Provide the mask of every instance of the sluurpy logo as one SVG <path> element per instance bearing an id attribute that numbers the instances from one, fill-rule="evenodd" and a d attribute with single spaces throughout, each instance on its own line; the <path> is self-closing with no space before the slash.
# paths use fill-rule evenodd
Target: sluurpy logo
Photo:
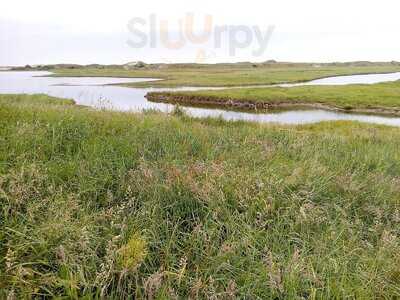
<path id="1" fill-rule="evenodd" d="M 203 28 L 200 30 L 195 30 L 195 17 L 194 13 L 187 13 L 184 17 L 176 21 L 161 19 L 159 20 L 156 14 L 149 15 L 148 18 L 137 17 L 130 20 L 128 24 L 128 29 L 131 36 L 127 42 L 130 47 L 137 48 L 142 48 L 147 47 L 154 48 L 158 48 L 162 47 L 171 50 L 180 50 L 189 47 L 196 52 L 196 61 L 202 62 L 215 54 L 215 50 L 222 49 L 228 53 L 224 54 L 235 57 L 240 49 L 251 49 L 251 55 L 255 57 L 260 57 L 265 53 L 275 28 L 272 24 L 263 30 L 259 26 L 235 25 L 215 25 L 213 15 L 207 15 L 203 16 Z M 177 29 L 173 30 L 171 25 L 177 25 Z"/>

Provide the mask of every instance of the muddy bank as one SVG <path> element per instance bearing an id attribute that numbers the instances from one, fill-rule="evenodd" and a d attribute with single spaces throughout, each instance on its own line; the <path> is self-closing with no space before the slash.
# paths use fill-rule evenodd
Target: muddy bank
<path id="1" fill-rule="evenodd" d="M 350 107 L 340 107 L 323 103 L 296 102 L 292 101 L 291 102 L 277 101 L 272 102 L 268 101 L 253 101 L 240 99 L 222 98 L 209 96 L 195 95 L 190 95 L 177 93 L 163 92 L 150 92 L 146 94 L 147 100 L 154 102 L 175 104 L 190 105 L 197 105 L 213 107 L 237 109 L 240 110 L 265 110 L 299 108 L 308 108 L 319 109 L 342 112 L 348 112 L 370 114 L 374 114 L 400 116 L 400 108 L 395 107 L 391 108 L 381 107 L 356 108 Z"/>

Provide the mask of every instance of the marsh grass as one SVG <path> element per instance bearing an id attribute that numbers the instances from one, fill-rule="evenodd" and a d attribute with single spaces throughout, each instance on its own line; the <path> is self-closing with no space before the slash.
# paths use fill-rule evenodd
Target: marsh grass
<path id="1" fill-rule="evenodd" d="M 123 77 L 154 78 L 163 79 L 158 81 L 130 83 L 123 85 L 138 87 L 147 87 L 151 86 L 158 87 L 205 86 L 224 86 L 259 85 L 285 83 L 302 82 L 325 77 L 344 75 L 382 73 L 396 72 L 400 71 L 400 65 L 397 63 L 370 63 L 363 65 L 358 65 L 353 63 L 333 64 L 291 63 L 286 63 L 266 64 L 238 63 L 236 64 L 189 64 L 155 65 L 145 68 L 126 70 L 117 67 L 100 69 L 82 66 L 83 67 L 72 69 L 54 69 L 54 76 L 90 76 Z"/>
<path id="2" fill-rule="evenodd" d="M 208 101 L 213 105 L 217 105 L 220 103 L 223 107 L 230 102 L 245 103 L 251 103 L 255 104 L 259 103 L 274 104 L 278 105 L 284 103 L 285 105 L 296 104 L 325 105 L 346 110 L 359 109 L 390 109 L 394 112 L 400 113 L 400 81 L 375 84 L 360 84 L 336 86 L 317 86 L 281 87 L 253 88 L 239 88 L 233 89 L 173 92 L 158 92 L 148 93 L 156 99 L 162 97 L 168 101 L 185 103 L 185 99 L 190 103 L 194 103 L 199 102 L 206 106 Z"/>
<path id="3" fill-rule="evenodd" d="M 214 119 L 198 119 L 155 113 L 142 114 L 107 112 L 80 108 L 39 94 L 39 96 L 0 96 L 0 297 L 30 298 L 34 297 L 87 298 L 233 298 L 293 299 L 400 298 L 399 242 L 400 218 L 400 131 L 396 128 L 341 122 L 292 127 L 230 122 Z"/>

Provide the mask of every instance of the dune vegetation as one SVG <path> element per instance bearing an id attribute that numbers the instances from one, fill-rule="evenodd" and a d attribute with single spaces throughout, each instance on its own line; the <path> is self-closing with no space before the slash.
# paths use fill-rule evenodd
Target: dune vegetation
<path id="1" fill-rule="evenodd" d="M 190 118 L 178 109 L 169 115 L 151 111 L 138 114 L 102 111 L 75 106 L 72 101 L 56 99 L 41 95 L 0 95 L 0 298 L 44 298 L 171 299 L 183 298 L 300 299 L 391 299 L 400 297 L 400 131 L 396 128 L 348 122 L 332 122 L 303 126 L 282 126 Z"/>

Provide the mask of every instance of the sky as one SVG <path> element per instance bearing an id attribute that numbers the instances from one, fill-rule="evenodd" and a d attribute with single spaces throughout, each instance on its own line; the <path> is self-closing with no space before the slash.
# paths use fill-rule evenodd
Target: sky
<path id="1" fill-rule="evenodd" d="M 107 1 L 47 0 L 2 0 L 0 7 L 0 65 L 13 65 L 71 63 L 88 64 L 92 63 L 117 64 L 140 60 L 149 63 L 196 62 L 207 63 L 249 61 L 259 62 L 268 60 L 322 62 L 363 60 L 378 61 L 400 60 L 400 42 L 398 38 L 400 2 L 396 0 L 371 1 L 347 0 L 323 1 L 319 0 L 229 1 L 225 0 L 181 1 L 176 0 L 162 1 L 148 0 L 144 1 L 122 0 Z"/>

